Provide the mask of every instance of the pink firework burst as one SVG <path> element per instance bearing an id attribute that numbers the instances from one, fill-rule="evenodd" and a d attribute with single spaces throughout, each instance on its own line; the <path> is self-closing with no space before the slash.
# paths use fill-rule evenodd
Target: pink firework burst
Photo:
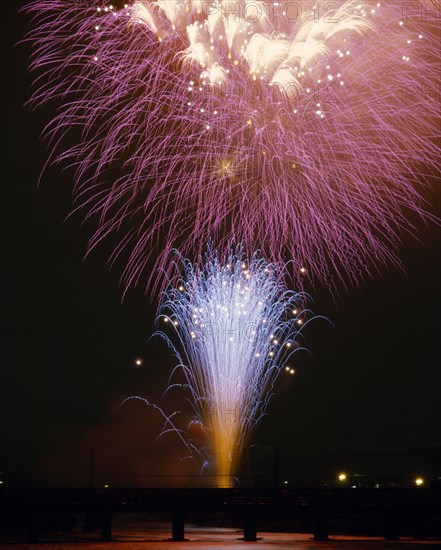
<path id="1" fill-rule="evenodd" d="M 170 250 L 178 246 L 183 255 L 198 259 L 210 239 L 222 256 L 236 243 L 244 243 L 248 255 L 258 248 L 271 261 L 292 258 L 294 279 L 306 268 L 311 278 L 334 286 L 334 281 L 356 281 L 388 263 L 397 264 L 400 238 L 405 232 L 415 233 L 415 217 L 433 219 L 424 200 L 424 189 L 439 170 L 439 11 L 417 2 L 291 2 L 171 0 L 116 2 L 100 0 L 35 0 L 26 8 L 34 17 L 32 69 L 36 71 L 33 105 L 57 99 L 61 109 L 44 132 L 53 146 L 52 160 L 74 165 L 76 206 L 99 221 L 90 248 L 112 235 L 119 240 L 111 259 L 124 258 L 123 285 L 127 288 L 141 279 L 149 285 L 162 284 L 151 265 L 168 270 Z M 77 146 L 63 148 L 64 137 L 73 130 Z"/>

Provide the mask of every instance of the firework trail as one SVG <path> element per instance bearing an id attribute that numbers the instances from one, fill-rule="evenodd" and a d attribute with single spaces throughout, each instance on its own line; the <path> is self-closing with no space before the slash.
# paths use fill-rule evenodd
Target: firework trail
<path id="1" fill-rule="evenodd" d="M 167 272 L 170 252 L 176 245 L 184 255 L 199 258 L 208 239 L 213 239 L 222 257 L 234 243 L 244 242 L 248 255 L 258 247 L 271 262 L 292 257 L 294 280 L 305 265 L 311 278 L 330 284 L 359 280 L 388 263 L 398 264 L 397 250 L 403 233 L 414 233 L 417 218 L 432 219 L 422 195 L 439 168 L 439 13 L 432 3 L 352 1 L 336 2 L 289 2 L 173 0 L 135 0 L 124 5 L 100 0 L 34 0 L 27 9 L 34 17 L 32 68 L 35 72 L 34 106 L 57 98 L 60 109 L 45 133 L 53 149 L 52 160 L 74 165 L 76 206 L 100 223 L 90 242 L 91 249 L 112 234 L 119 239 L 110 263 L 121 260 L 124 266 L 122 282 L 126 289 L 141 279 L 153 286 L 162 284 L 151 264 Z M 70 133 L 78 145 L 60 149 Z"/>
<path id="2" fill-rule="evenodd" d="M 232 253 L 224 265 L 212 253 L 202 264 L 201 269 L 195 269 L 190 261 L 181 259 L 178 269 L 182 279 L 164 293 L 159 321 L 174 328 L 175 337 L 159 332 L 173 350 L 186 380 L 185 386 L 190 391 L 197 421 L 201 423 L 206 434 L 207 455 L 214 458 L 218 486 L 229 486 L 239 465 L 243 450 L 253 429 L 261 418 L 271 397 L 273 384 L 282 370 L 294 371 L 286 363 L 290 356 L 300 349 L 299 336 L 302 329 L 312 318 L 311 312 L 303 307 L 305 296 L 286 289 L 279 276 L 280 269 L 255 255 L 249 263 L 240 252 L 236 255 Z"/>

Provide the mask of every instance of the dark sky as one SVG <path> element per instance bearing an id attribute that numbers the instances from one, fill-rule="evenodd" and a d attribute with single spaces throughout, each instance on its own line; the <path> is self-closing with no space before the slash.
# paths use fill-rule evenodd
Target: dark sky
<path id="1" fill-rule="evenodd" d="M 93 446 L 107 468 L 141 473 L 147 456 L 160 456 L 162 465 L 171 464 L 184 450 L 168 437 L 160 445 L 153 443 L 159 426 L 159 417 L 134 403 L 125 412 L 117 411 L 120 400 L 137 392 L 159 403 L 172 363 L 167 348 L 159 342 L 146 342 L 152 333 L 156 304 L 140 289 L 132 290 L 122 304 L 117 271 L 109 273 L 106 262 L 108 250 L 101 248 L 84 262 L 83 258 L 90 227 L 82 227 L 80 216 L 64 221 L 71 208 L 72 173 L 56 168 L 47 169 L 37 190 L 37 181 L 48 153 L 39 136 L 51 111 L 45 109 L 32 113 L 23 105 L 29 96 L 30 79 L 27 72 L 28 46 L 11 47 L 23 36 L 26 26 L 25 17 L 15 15 L 20 2 L 10 1 L 2 9 L 2 130 L 2 184 L 5 227 L 2 233 L 4 312 L 0 436 L 0 471 L 22 474 L 83 471 L 88 449 Z M 440 284 L 439 230 L 419 224 L 419 240 L 404 237 L 401 255 L 406 272 L 390 268 L 380 276 L 340 292 L 336 305 L 324 288 L 308 289 L 315 299 L 314 311 L 329 317 L 337 329 L 318 321 L 309 332 L 307 344 L 313 356 L 298 358 L 296 377 L 280 379 L 278 395 L 254 438 L 255 444 L 288 449 L 291 455 L 420 449 L 439 445 L 441 432 L 439 332 Z M 439 193 L 426 194 L 439 213 Z M 143 368 L 136 368 L 132 362 L 137 355 L 144 358 Z M 162 403 L 170 410 L 174 400 L 183 401 L 174 396 Z M 152 463 L 149 472 L 164 472 Z"/>

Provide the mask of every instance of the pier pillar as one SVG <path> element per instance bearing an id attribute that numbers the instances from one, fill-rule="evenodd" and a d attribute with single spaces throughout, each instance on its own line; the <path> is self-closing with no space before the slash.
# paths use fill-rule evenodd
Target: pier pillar
<path id="1" fill-rule="evenodd" d="M 101 514 L 101 541 L 107 542 L 111 541 L 112 531 L 112 513 L 109 511 L 103 511 Z"/>
<path id="2" fill-rule="evenodd" d="M 329 513 L 325 510 L 319 510 L 314 513 L 314 540 L 319 541 L 327 541 L 329 538 Z"/>
<path id="3" fill-rule="evenodd" d="M 383 515 L 383 525 L 384 539 L 390 541 L 398 541 L 400 538 L 400 519 L 398 514 L 393 512 L 389 512 Z"/>
<path id="4" fill-rule="evenodd" d="M 184 533 L 185 535 L 185 514 L 183 510 L 174 510 L 172 513 L 172 541 L 185 541 Z"/>
<path id="5" fill-rule="evenodd" d="M 27 514 L 26 535 L 26 542 L 29 544 L 38 542 L 39 520 L 36 513 L 30 512 Z"/>
<path id="6" fill-rule="evenodd" d="M 257 541 L 257 532 L 256 511 L 253 509 L 246 509 L 244 513 L 244 541 L 251 541 L 249 542 Z"/>

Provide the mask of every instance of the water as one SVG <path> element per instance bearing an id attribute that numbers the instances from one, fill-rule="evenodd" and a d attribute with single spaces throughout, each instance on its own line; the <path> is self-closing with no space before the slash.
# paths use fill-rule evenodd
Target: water
<path id="1" fill-rule="evenodd" d="M 232 542 L 212 543 L 200 542 L 166 543 L 153 542 L 133 543 L 127 542 L 93 543 L 88 544 L 80 543 L 49 544 L 17 545 L 0 545 L 0 549 L 8 548 L 12 550 L 185 550 L 193 549 L 210 550 L 326 550 L 406 550 L 426 550 L 430 548 L 441 548 L 441 543 L 401 542 L 397 543 L 373 541 L 339 541 L 319 543 L 295 542 L 269 542 L 247 543 Z"/>
<path id="2" fill-rule="evenodd" d="M 276 533 L 258 532 L 259 541 L 254 543 L 237 540 L 242 536 L 241 530 L 226 528 L 202 528 L 198 526 L 187 526 L 186 531 L 187 542 L 172 542 L 167 540 L 170 535 L 169 530 L 135 531 L 113 531 L 113 542 L 102 542 L 90 540 L 98 535 L 82 535 L 78 533 L 66 535 L 51 533 L 52 542 L 39 543 L 30 545 L 16 542 L 12 543 L 0 544 L 0 550 L 118 550 L 187 550 L 191 549 L 212 550 L 352 550 L 430 550 L 437 548 L 441 550 L 441 541 L 416 541 L 412 539 L 406 539 L 396 542 L 389 542 L 379 538 L 346 537 L 342 536 L 331 536 L 329 542 L 314 542 L 310 534 Z"/>

